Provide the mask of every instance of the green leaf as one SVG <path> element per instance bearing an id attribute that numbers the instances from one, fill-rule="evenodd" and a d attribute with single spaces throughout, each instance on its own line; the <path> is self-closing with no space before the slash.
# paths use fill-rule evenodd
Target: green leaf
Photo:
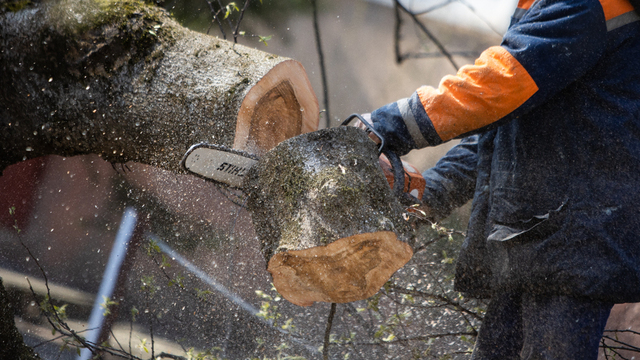
<path id="1" fill-rule="evenodd" d="M 225 8 L 226 8 L 224 19 L 225 19 L 234 11 L 232 10 L 239 11 L 239 9 L 236 4 L 235 2 L 229 2 L 231 3 L 227 4 Z"/>
<path id="2" fill-rule="evenodd" d="M 382 341 L 389 342 L 395 339 L 395 335 L 393 334 L 389 334 L 388 336 L 382 339 Z"/>
<path id="3" fill-rule="evenodd" d="M 271 39 L 272 37 L 272 35 L 267 35 L 269 36 L 259 36 L 259 41 L 263 43 L 265 46 L 269 46 L 268 45 L 267 41 Z"/>

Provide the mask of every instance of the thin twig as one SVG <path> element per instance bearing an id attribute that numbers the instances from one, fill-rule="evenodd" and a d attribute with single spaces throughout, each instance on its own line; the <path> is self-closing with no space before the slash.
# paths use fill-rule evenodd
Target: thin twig
<path id="1" fill-rule="evenodd" d="M 632 333 L 638 335 L 640 335 L 640 332 L 628 329 L 621 330 L 617 330 L 613 329 L 615 330 L 604 330 L 604 333 Z"/>
<path id="2" fill-rule="evenodd" d="M 621 360 L 630 360 L 630 359 L 623 356 L 615 349 L 621 350 L 625 350 L 627 349 L 616 347 L 607 346 L 603 348 L 606 350 L 609 350 L 615 354 L 614 359 L 618 357 L 616 356 L 619 356 Z M 605 351 L 604 351 L 605 353 L 607 352 Z"/>
<path id="3" fill-rule="evenodd" d="M 215 184 L 215 186 L 222 195 L 229 201 L 235 205 L 241 207 L 245 207 L 246 202 L 246 198 L 243 199 L 243 197 L 234 193 L 229 189 L 226 186 L 218 184 Z M 238 201 L 240 200 L 244 201 L 242 202 Z"/>
<path id="4" fill-rule="evenodd" d="M 243 7 L 239 15 L 239 17 L 237 21 L 235 29 L 233 33 L 234 39 L 234 43 L 237 43 L 238 32 L 239 30 L 240 24 L 243 18 L 244 14 L 250 3 L 250 0 L 245 0 L 244 6 Z"/>
<path id="5" fill-rule="evenodd" d="M 112 338 L 115 340 L 118 345 L 120 349 L 123 353 L 127 353 L 126 352 L 118 340 L 113 332 L 114 331 L 110 328 L 109 330 Z"/>
<path id="6" fill-rule="evenodd" d="M 326 128 L 331 127 L 331 119 L 329 105 L 329 97 L 328 84 L 326 74 L 326 70 L 321 40 L 319 25 L 317 5 L 317 0 L 310 0 L 312 6 L 313 12 L 313 22 L 315 35 L 316 45 L 319 61 L 321 75 L 323 88 L 323 96 L 324 100 Z"/>
<path id="7" fill-rule="evenodd" d="M 447 0 L 445 1 L 434 5 L 430 7 L 419 12 L 412 12 L 417 16 L 421 16 L 439 9 L 444 7 L 454 2 L 454 0 Z"/>
<path id="8" fill-rule="evenodd" d="M 469 336 L 477 336 L 476 332 L 453 332 L 449 333 L 431 334 L 429 335 L 417 336 L 409 338 L 396 338 L 390 341 L 386 341 L 385 344 L 393 344 L 409 342 L 416 341 L 427 341 L 433 339 L 448 337 Z M 358 343 L 354 342 L 353 344 L 361 345 L 366 346 L 371 346 L 380 345 L 380 342 L 370 342 L 372 343 L 360 342 Z"/>
<path id="9" fill-rule="evenodd" d="M 23 241 L 19 232 L 22 231 L 15 226 L 14 226 L 18 232 L 17 238 L 21 245 L 34 260 L 35 263 L 39 269 L 44 279 L 45 285 L 47 292 L 48 305 L 47 310 L 52 306 L 50 302 L 52 298 L 47 275 L 37 258 L 26 245 Z M 57 323 L 70 334 L 77 341 L 91 351 L 94 356 L 97 353 L 90 347 L 89 343 L 79 336 L 62 320 L 54 309 L 52 313 Z M 52 320 L 46 315 L 47 320 L 53 328 L 62 333 L 64 333 L 60 328 L 55 326 Z M 37 302 L 37 296 L 28 278 L 27 279 L 31 291 Z"/>
<path id="10" fill-rule="evenodd" d="M 210 8 L 210 10 L 213 15 L 213 20 L 206 32 L 208 35 L 214 20 L 217 23 L 222 34 L 224 39 L 226 40 L 226 34 L 224 30 L 223 25 L 219 18 L 218 14 L 222 11 L 222 7 L 217 11 L 216 12 L 211 2 L 212 1 L 206 0 Z"/>
<path id="11" fill-rule="evenodd" d="M 605 335 L 604 334 L 603 339 L 607 339 L 611 341 L 621 345 L 622 346 L 607 345 L 609 344 L 605 345 L 609 348 L 624 349 L 624 350 L 636 352 L 640 352 L 640 348 L 632 345 L 613 338 L 609 336 Z"/>
<path id="12" fill-rule="evenodd" d="M 233 29 L 233 25 L 231 21 L 230 17 L 227 17 L 227 19 L 228 25 L 230 29 Z M 224 9 L 224 7 L 221 2 L 222 1 L 218 0 L 217 1 L 220 7 L 220 9 Z"/>
<path id="13" fill-rule="evenodd" d="M 466 0 L 457 0 L 457 1 L 465 6 L 476 15 L 477 18 L 479 19 L 496 34 L 500 36 L 504 35 L 502 34 L 498 31 L 498 30 L 494 28 L 492 24 L 479 14 L 473 6 L 465 1 Z"/>
<path id="14" fill-rule="evenodd" d="M 436 46 L 439 50 L 447 59 L 450 63 L 455 69 L 457 71 L 459 67 L 453 58 L 451 54 L 447 51 L 443 45 L 426 27 L 417 17 L 417 16 L 401 4 L 399 0 L 395 0 L 397 6 L 410 16 L 414 22 L 425 34 Z"/>
<path id="15" fill-rule="evenodd" d="M 167 358 L 177 360 L 187 360 L 187 358 L 181 356 L 165 353 L 163 352 L 159 354 L 157 358 Z"/>
<path id="16" fill-rule="evenodd" d="M 131 317 L 130 322 L 130 326 L 129 341 L 128 345 L 129 347 L 129 353 L 131 353 L 132 352 L 131 341 L 133 329 L 133 320 Z"/>
<path id="17" fill-rule="evenodd" d="M 31 347 L 35 349 L 36 348 L 41 346 L 55 341 L 62 338 L 66 337 L 66 335 L 65 334 L 61 334 L 61 335 L 51 339 L 44 341 L 41 342 L 35 345 L 31 346 Z"/>
<path id="18" fill-rule="evenodd" d="M 395 18 L 395 24 L 394 43 L 394 47 L 396 59 L 396 63 L 399 64 L 403 61 L 403 57 L 400 51 L 400 42 L 401 34 L 402 20 L 400 10 L 398 2 L 394 2 Z"/>
<path id="19" fill-rule="evenodd" d="M 482 320 L 484 318 L 480 315 L 464 307 L 460 304 L 452 300 L 445 296 L 423 292 L 416 290 L 405 289 L 395 285 L 391 285 L 390 289 L 395 291 L 399 293 L 402 293 L 410 295 L 430 298 L 442 301 L 444 303 L 452 307 L 457 311 L 461 311 L 466 313 L 478 320 Z"/>
<path id="20" fill-rule="evenodd" d="M 151 359 L 155 359 L 154 348 L 154 338 L 153 327 L 152 322 L 153 324 L 153 320 L 151 317 L 149 323 L 149 327 L 151 342 Z"/>
<path id="21" fill-rule="evenodd" d="M 323 354 L 323 358 L 324 360 L 328 360 L 329 356 L 330 335 L 334 314 L 335 316 L 336 308 L 336 303 L 331 303 L 331 306 L 327 322 L 324 338 Z"/>

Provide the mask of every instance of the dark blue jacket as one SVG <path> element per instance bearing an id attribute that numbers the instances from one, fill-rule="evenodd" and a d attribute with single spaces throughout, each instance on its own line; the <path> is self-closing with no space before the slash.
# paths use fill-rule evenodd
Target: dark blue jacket
<path id="1" fill-rule="evenodd" d="M 456 289 L 479 297 L 501 288 L 514 288 L 533 292 L 584 296 L 617 302 L 640 302 L 640 18 L 627 0 L 525 0 L 520 2 L 501 45 L 486 50 L 473 65 L 461 68 L 457 75 L 445 77 L 438 88 L 422 87 L 411 97 L 373 111 L 372 120 L 394 151 L 405 153 L 414 148 L 436 145 L 453 138 L 464 138 L 433 168 L 424 173 L 427 183 L 424 201 L 444 215 L 473 196 L 473 203 L 467 236 L 458 259 L 456 274 Z"/>

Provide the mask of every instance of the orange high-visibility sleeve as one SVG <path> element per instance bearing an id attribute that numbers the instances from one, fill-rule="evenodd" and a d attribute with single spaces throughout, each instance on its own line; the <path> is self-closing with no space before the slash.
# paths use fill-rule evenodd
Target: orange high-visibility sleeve
<path id="1" fill-rule="evenodd" d="M 516 109 L 538 91 L 538 87 L 525 68 L 505 49 L 499 46 L 494 46 L 483 52 L 473 65 L 465 66 L 460 69 L 456 76 L 447 76 L 443 78 L 438 88 L 428 87 L 422 87 L 417 91 L 424 108 L 440 138 L 445 141 L 488 125 L 504 117 Z"/>

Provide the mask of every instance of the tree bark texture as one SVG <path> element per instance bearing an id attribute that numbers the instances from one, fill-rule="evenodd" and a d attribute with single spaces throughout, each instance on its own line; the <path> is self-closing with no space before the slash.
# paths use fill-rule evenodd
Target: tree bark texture
<path id="1" fill-rule="evenodd" d="M 375 294 L 394 272 L 404 265 L 413 256 L 409 243 L 413 241 L 411 228 L 403 216 L 404 208 L 395 197 L 378 163 L 378 148 L 363 131 L 352 127 L 337 127 L 300 135 L 283 142 L 271 150 L 250 170 L 244 186 L 249 198 L 247 204 L 276 288 L 290 302 L 300 305 L 311 305 L 314 301 L 345 302 L 363 299 Z"/>
<path id="2" fill-rule="evenodd" d="M 287 137 L 317 129 L 318 105 L 303 68 L 298 62 L 187 30 L 175 22 L 164 10 L 137 0 L 62 0 L 30 4 L 19 9 L 0 2 L 0 170 L 11 164 L 31 158 L 52 154 L 67 156 L 93 153 L 112 163 L 136 161 L 180 173 L 179 163 L 185 151 L 194 143 L 207 142 L 262 153 Z"/>

